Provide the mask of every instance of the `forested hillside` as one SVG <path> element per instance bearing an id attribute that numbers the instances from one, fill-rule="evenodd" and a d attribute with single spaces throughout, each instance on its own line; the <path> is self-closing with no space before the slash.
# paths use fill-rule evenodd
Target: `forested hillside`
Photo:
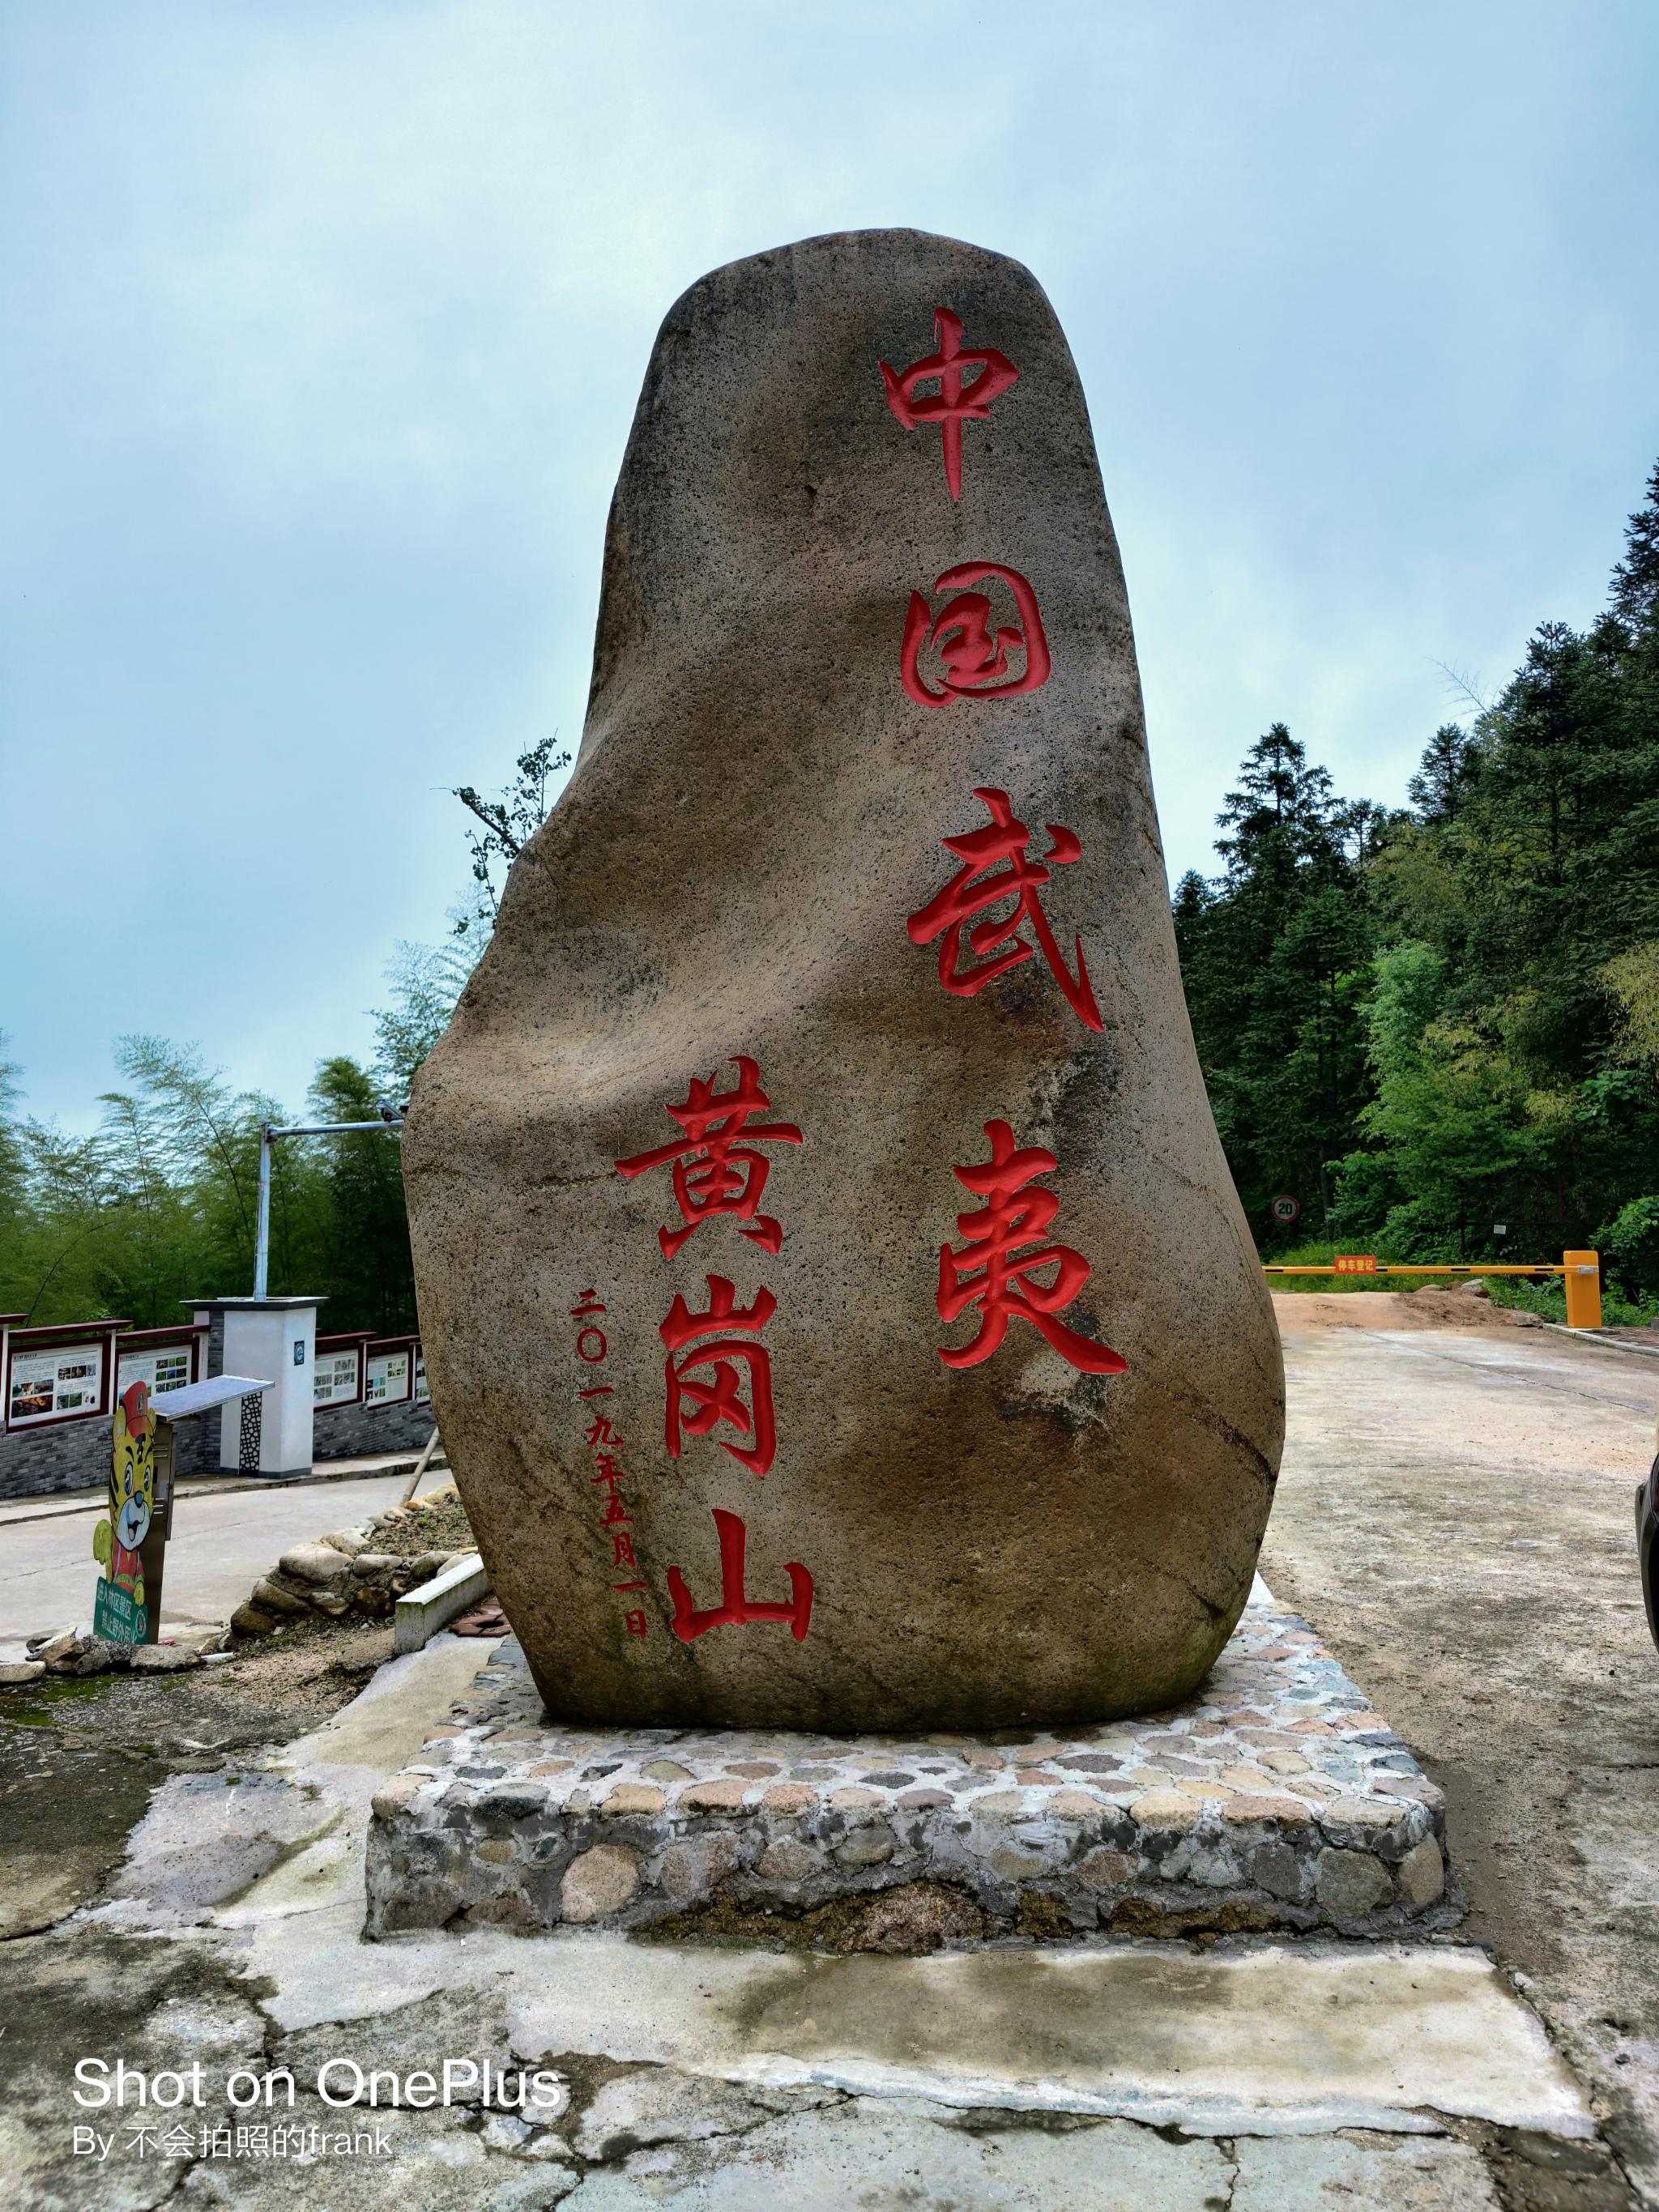
<path id="1" fill-rule="evenodd" d="M 36 1324 L 117 1315 L 143 1328 L 179 1322 L 185 1297 L 247 1294 L 252 1288 L 260 1119 L 293 1120 L 276 1101 L 234 1092 L 194 1054 L 153 1037 L 124 1037 L 115 1049 L 125 1087 L 104 1097 L 100 1127 L 88 1137 L 69 1136 L 52 1126 L 0 1112 L 0 1310 L 27 1313 Z M 326 1295 L 323 1330 L 369 1328 L 388 1334 L 414 1327 L 415 1304 L 397 1136 L 381 1133 L 282 1144 L 273 1152 L 270 1291 Z M 320 1121 L 375 1121 L 382 1092 L 371 1073 L 342 1056 L 319 1066 L 304 1118 Z"/>
<path id="2" fill-rule="evenodd" d="M 1340 798 L 1292 734 L 1278 724 L 1250 748 L 1219 816 L 1220 875 L 1182 878 L 1173 903 L 1190 1012 L 1218 1125 L 1256 1239 L 1267 1255 L 1314 1237 L 1401 1260 L 1547 1258 L 1571 1244 L 1595 1243 L 1632 1297 L 1659 1295 L 1659 468 L 1632 521 L 1606 612 L 1585 632 L 1546 623 L 1502 696 L 1431 738 L 1403 811 Z M 1279 1194 L 1300 1201 L 1301 1220 L 1280 1228 L 1269 1210 Z"/>

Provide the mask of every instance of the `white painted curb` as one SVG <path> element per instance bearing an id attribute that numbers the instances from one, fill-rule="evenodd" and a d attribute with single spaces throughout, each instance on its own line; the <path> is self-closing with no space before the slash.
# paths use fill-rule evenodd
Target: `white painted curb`
<path id="1" fill-rule="evenodd" d="M 489 1577 L 477 1552 L 463 1555 L 432 1580 L 398 1599 L 394 1616 L 394 1655 L 418 1652 L 445 1626 L 489 1593 Z"/>

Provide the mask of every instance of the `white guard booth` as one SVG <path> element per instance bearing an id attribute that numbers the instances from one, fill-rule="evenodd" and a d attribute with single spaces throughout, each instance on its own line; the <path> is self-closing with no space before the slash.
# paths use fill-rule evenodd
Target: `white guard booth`
<path id="1" fill-rule="evenodd" d="M 316 1322 L 321 1297 L 252 1297 L 191 1301 L 198 1322 L 222 1322 L 222 1347 L 218 1364 L 227 1376 L 274 1376 L 270 1387 L 224 1404 L 221 1416 L 219 1463 L 222 1471 L 270 1477 L 295 1476 L 310 1472 L 313 1457 L 313 1425 Z"/>

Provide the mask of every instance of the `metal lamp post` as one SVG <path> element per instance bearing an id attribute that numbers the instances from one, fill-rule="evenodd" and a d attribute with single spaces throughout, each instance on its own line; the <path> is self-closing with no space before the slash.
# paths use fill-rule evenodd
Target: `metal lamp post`
<path id="1" fill-rule="evenodd" d="M 278 1128 L 266 1121 L 261 1124 L 253 1297 L 261 1300 L 268 1295 L 271 1150 L 275 1140 L 319 1134 L 362 1133 L 378 1131 L 386 1134 L 402 1130 L 404 1111 L 382 1104 L 378 1121 L 353 1123 L 305 1125 Z"/>

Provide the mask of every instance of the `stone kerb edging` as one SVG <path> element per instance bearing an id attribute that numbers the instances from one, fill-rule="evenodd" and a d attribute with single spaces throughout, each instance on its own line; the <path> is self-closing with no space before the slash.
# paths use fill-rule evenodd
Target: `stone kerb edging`
<path id="1" fill-rule="evenodd" d="M 47 1675 L 86 1677 L 128 1669 L 142 1674 L 181 1672 L 226 1656 L 227 1631 L 203 1628 L 154 1644 L 119 1644 L 96 1637 L 88 1628 L 70 1626 L 33 1635 L 21 1643 L 0 1644 L 0 1686 L 25 1686 Z"/>
<path id="2" fill-rule="evenodd" d="M 456 1554 L 446 1568 L 397 1600 L 394 1613 L 394 1655 L 401 1656 L 423 1649 L 433 1635 L 480 1601 L 489 1591 L 489 1576 L 476 1550 Z"/>
<path id="3" fill-rule="evenodd" d="M 393 1507 L 360 1525 L 334 1531 L 283 1553 L 275 1570 L 256 1581 L 250 1596 L 231 1615 L 230 1630 L 240 1636 L 268 1636 L 283 1621 L 311 1614 L 336 1620 L 349 1615 L 368 1620 L 392 1617 L 398 1598 L 440 1574 L 463 1554 L 459 1551 L 435 1549 L 411 1557 L 375 1550 L 374 1535 L 403 1518 L 408 1508 Z M 434 1502 L 436 1492 L 410 1502 L 415 1508 Z"/>
<path id="4" fill-rule="evenodd" d="M 517 1646 L 507 1645 L 412 1764 L 376 1793 L 368 1848 L 368 1935 L 484 1923 L 534 1933 L 565 1923 L 633 1929 L 684 1918 L 688 1929 L 765 1931 L 765 1915 L 842 1923 L 855 1905 L 867 1923 L 854 1943 L 896 1949 L 1017 1933 L 1058 1937 L 1100 1928 L 1140 1935 L 1273 1929 L 1380 1935 L 1452 1925 L 1463 1910 L 1446 1875 L 1443 1796 L 1299 1619 L 1272 1605 L 1252 1604 L 1205 1688 L 1176 1712 L 1062 1735 L 840 1739 L 801 1735 L 568 1729 L 546 1723 Z"/>

